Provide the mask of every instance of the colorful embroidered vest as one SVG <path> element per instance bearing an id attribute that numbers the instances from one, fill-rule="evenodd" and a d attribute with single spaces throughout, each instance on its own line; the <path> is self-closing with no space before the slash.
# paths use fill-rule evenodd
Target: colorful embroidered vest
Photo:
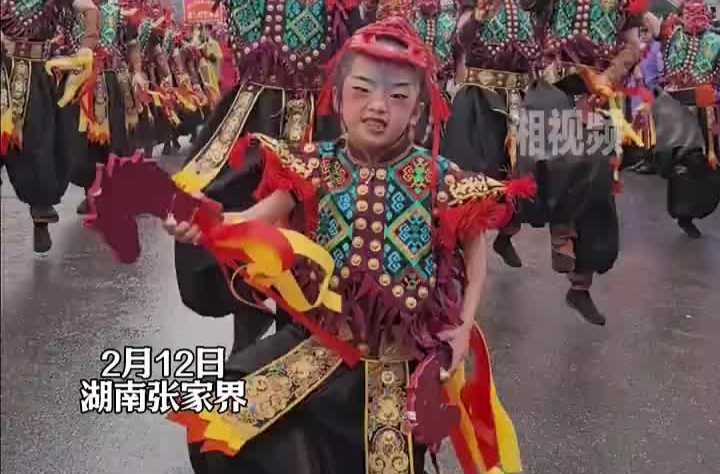
<path id="1" fill-rule="evenodd" d="M 61 24 L 68 13 L 53 0 L 1 0 L 0 5 L 0 28 L 4 34 L 13 39 L 20 39 L 38 41 L 48 41 L 55 36 L 57 27 Z"/>
<path id="2" fill-rule="evenodd" d="M 380 20 L 392 16 L 399 16 L 405 18 L 414 26 L 417 33 L 433 51 L 438 62 L 441 80 L 446 79 L 454 73 L 455 65 L 454 45 L 456 25 L 460 14 L 460 7 L 455 0 L 379 0 L 381 1 L 371 0 L 366 3 L 372 8 L 377 8 L 376 20 Z"/>
<path id="3" fill-rule="evenodd" d="M 530 13 L 520 7 L 517 0 L 503 0 L 492 17 L 481 22 L 471 44 L 466 46 L 467 54 L 466 63 L 468 67 L 524 73 L 530 72 L 535 65 L 541 60 L 542 50 L 535 33 L 535 23 Z"/>
<path id="4" fill-rule="evenodd" d="M 709 83 L 720 85 L 720 34 L 713 31 L 707 30 L 694 34 L 687 32 L 681 23 L 677 23 L 663 40 L 664 81 L 667 87 L 673 89 L 690 88 L 700 84 Z"/>
<path id="5" fill-rule="evenodd" d="M 242 77 L 254 82 L 285 88 L 312 89 L 321 87 L 323 80 L 321 66 L 328 62 L 345 39 L 343 34 L 339 34 L 338 25 L 340 12 L 336 9 L 331 11 L 325 0 L 224 0 L 231 42 Z"/>
<path id="6" fill-rule="evenodd" d="M 545 53 L 551 58 L 565 62 L 603 68 L 607 66 L 610 60 L 622 45 L 621 33 L 627 20 L 630 0 L 553 0 L 552 13 L 545 43 Z"/>
<path id="7" fill-rule="evenodd" d="M 120 43 L 120 30 L 123 26 L 122 22 L 121 9 L 118 0 L 107 0 L 97 3 L 99 11 L 99 30 L 98 47 L 102 49 L 109 57 L 105 64 L 109 67 L 119 66 L 123 56 Z M 84 33 L 84 27 L 83 22 L 79 15 L 74 15 L 71 27 L 70 36 L 72 39 L 73 49 L 77 51 Z"/>

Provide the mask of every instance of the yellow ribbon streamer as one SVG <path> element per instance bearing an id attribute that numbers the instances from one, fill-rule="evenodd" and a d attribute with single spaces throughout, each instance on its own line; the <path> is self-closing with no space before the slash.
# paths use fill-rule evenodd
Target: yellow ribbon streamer
<path id="1" fill-rule="evenodd" d="M 94 59 L 92 52 L 83 52 L 73 56 L 66 56 L 48 60 L 45 65 L 45 69 L 48 75 L 52 75 L 55 68 L 70 69 L 79 69 L 79 72 L 72 72 L 66 81 L 63 95 L 58 102 L 58 107 L 64 107 L 72 101 L 76 97 L 77 93 L 88 80 L 92 74 Z"/>

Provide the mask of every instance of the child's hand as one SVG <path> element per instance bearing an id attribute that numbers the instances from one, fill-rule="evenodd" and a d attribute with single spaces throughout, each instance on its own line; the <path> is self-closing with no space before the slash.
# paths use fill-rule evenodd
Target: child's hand
<path id="1" fill-rule="evenodd" d="M 174 236 L 177 241 L 183 243 L 189 243 L 196 244 L 201 236 L 201 232 L 198 226 L 187 222 L 177 223 L 173 215 L 169 215 L 167 219 L 164 221 L 163 226 L 170 235 Z"/>
<path id="2" fill-rule="evenodd" d="M 465 357 L 469 350 L 469 346 L 470 336 L 472 328 L 472 324 L 463 324 L 461 326 L 441 332 L 437 335 L 439 339 L 448 343 L 452 350 L 452 361 L 451 366 L 448 371 L 450 373 L 454 372 L 457 367 L 463 362 Z"/>

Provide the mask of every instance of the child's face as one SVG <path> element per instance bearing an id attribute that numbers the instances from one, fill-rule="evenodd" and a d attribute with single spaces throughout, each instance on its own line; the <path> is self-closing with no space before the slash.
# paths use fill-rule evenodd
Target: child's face
<path id="1" fill-rule="evenodd" d="M 418 71 L 412 67 L 375 59 L 364 55 L 358 55 L 353 61 L 348 74 L 343 84 L 340 108 L 340 112 L 347 130 L 349 143 L 368 154 L 375 154 L 395 145 L 408 128 L 412 120 L 418 119 L 420 87 Z"/>

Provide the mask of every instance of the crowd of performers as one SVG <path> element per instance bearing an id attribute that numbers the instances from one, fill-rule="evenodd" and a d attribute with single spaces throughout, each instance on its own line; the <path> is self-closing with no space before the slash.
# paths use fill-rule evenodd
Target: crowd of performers
<path id="1" fill-rule="evenodd" d="M 2 73 L 1 80 L 2 134 L 0 138 L 0 159 L 20 200 L 28 205 L 34 225 L 34 250 L 39 253 L 50 251 L 52 243 L 47 224 L 58 223 L 59 217 L 55 209 L 70 183 L 88 190 L 95 178 L 97 163 L 105 163 L 110 153 L 125 156 L 140 148 L 151 158 L 155 145 L 163 145 L 162 154 L 172 154 L 180 152 L 179 138 L 186 135 L 195 138 L 198 127 L 204 123 L 220 100 L 224 50 L 213 36 L 210 25 L 178 25 L 172 21 L 172 12 L 142 1 L 108 0 L 3 0 L 0 24 L 2 31 Z M 83 200 L 76 211 L 81 214 L 87 213 L 87 203 Z"/>
<path id="2" fill-rule="evenodd" d="M 720 200 L 720 171 L 717 158 L 720 85 L 720 34 L 701 0 L 685 0 L 677 12 L 662 18 L 652 15 L 645 0 L 267 0 L 263 3 L 223 0 L 235 71 L 234 86 L 221 94 L 223 48 L 202 29 L 177 26 L 167 11 L 141 2 L 106 0 L 2 0 L 2 161 L 19 198 L 31 208 L 37 253 L 50 250 L 49 224 L 59 220 L 55 209 L 70 182 L 90 190 L 97 164 L 140 148 L 149 157 L 160 143 L 164 153 L 178 153 L 180 136 L 191 136 L 192 146 L 182 170 L 172 178 L 180 190 L 222 203 L 224 225 L 197 213 L 193 222 L 166 221 L 166 228 L 176 237 L 175 264 L 182 302 L 205 317 L 235 316 L 234 347 L 228 364 L 232 376 L 245 379 L 250 404 L 239 413 L 174 413 L 172 420 L 187 426 L 191 461 L 196 473 L 262 472 L 415 474 L 425 472 L 425 453 L 436 449 L 435 435 L 449 434 L 465 472 L 519 472 L 521 467 L 512 426 L 496 397 L 482 336 L 474 322 L 485 278 L 485 232 L 498 230 L 492 248 L 510 267 L 523 267 L 512 241 L 523 225 L 549 228 L 551 267 L 570 281 L 565 301 L 589 323 L 604 326 L 607 317 L 595 306 L 590 291 L 595 275 L 609 273 L 619 257 L 620 239 L 616 193 L 621 192 L 620 171 L 631 157 L 639 157 L 632 170 L 655 169 L 667 182 L 667 212 L 691 238 L 701 236 L 694 222 L 715 212 Z M 217 228 L 239 222 L 257 222 L 301 231 L 328 256 L 329 268 L 311 250 L 294 262 L 290 281 L 283 281 L 274 311 L 262 304 L 250 274 L 232 278 L 217 256 Z M 560 134 L 563 143 L 601 136 L 611 147 L 526 146 L 529 111 L 539 112 L 548 131 L 559 112 L 574 112 L 579 120 Z M 433 361 L 441 361 L 446 398 L 460 409 L 459 422 L 448 428 L 449 415 L 439 398 L 429 408 L 415 403 Z M 476 361 L 473 377 L 465 381 L 462 360 L 471 351 Z M 277 333 L 261 339 L 274 320 Z"/>

